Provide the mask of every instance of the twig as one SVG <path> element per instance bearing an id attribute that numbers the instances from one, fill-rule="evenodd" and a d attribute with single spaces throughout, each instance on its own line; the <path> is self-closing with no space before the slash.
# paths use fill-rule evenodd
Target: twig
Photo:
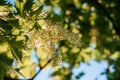
<path id="1" fill-rule="evenodd" d="M 33 80 L 41 71 L 43 69 L 54 59 L 52 59 L 48 60 L 48 61 L 45 65 L 41 67 L 40 65 L 39 68 L 40 68 L 39 71 L 32 77 L 33 78 L 28 80 Z"/>

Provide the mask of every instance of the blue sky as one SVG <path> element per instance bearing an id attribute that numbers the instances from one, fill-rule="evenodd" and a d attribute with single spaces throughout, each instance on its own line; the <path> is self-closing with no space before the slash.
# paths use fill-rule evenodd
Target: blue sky
<path id="1" fill-rule="evenodd" d="M 6 0 L 9 1 L 13 4 L 14 4 L 14 0 Z"/>
<path id="2" fill-rule="evenodd" d="M 107 67 L 107 62 L 105 61 L 97 62 L 93 60 L 90 60 L 90 65 L 88 65 L 84 63 L 81 62 L 79 67 L 78 68 L 74 68 L 73 71 L 74 75 L 77 75 L 78 73 L 83 71 L 84 73 L 85 71 L 85 75 L 80 78 L 80 80 L 95 80 L 97 76 L 98 78 L 98 80 L 107 80 L 106 75 L 104 75 L 100 76 L 100 73 L 105 71 L 105 70 Z M 40 74 L 33 80 L 52 80 L 50 77 L 51 74 L 53 70 L 53 68 L 49 67 L 51 68 L 46 69 L 41 71 Z M 10 1 L 12 3 L 14 3 L 14 0 L 7 0 Z"/>
<path id="3" fill-rule="evenodd" d="M 85 71 L 85 75 L 83 77 L 82 76 L 80 80 L 95 80 L 98 76 L 98 80 L 107 80 L 106 75 L 102 75 L 101 77 L 100 73 L 105 72 L 105 70 L 108 66 L 107 67 L 107 62 L 105 61 L 97 62 L 93 60 L 90 60 L 90 64 L 89 65 L 82 62 L 80 64 L 79 68 L 75 68 L 73 71 L 75 75 L 76 74 L 83 71 L 84 73 Z"/>
<path id="4" fill-rule="evenodd" d="M 74 75 L 76 75 L 80 72 L 85 72 L 85 76 L 84 74 L 79 80 L 95 80 L 97 77 L 97 80 L 107 80 L 107 76 L 105 75 L 101 75 L 99 74 L 105 71 L 105 70 L 108 66 L 107 67 L 107 62 L 105 61 L 97 62 L 93 60 L 90 60 L 90 64 L 89 65 L 82 62 L 81 62 L 79 67 L 78 68 L 74 68 L 72 71 Z M 50 67 L 50 68 L 44 70 L 33 80 L 52 80 L 50 77 L 51 74 L 53 70 L 54 69 Z M 72 80 L 76 80 L 78 79 L 74 79 Z"/>

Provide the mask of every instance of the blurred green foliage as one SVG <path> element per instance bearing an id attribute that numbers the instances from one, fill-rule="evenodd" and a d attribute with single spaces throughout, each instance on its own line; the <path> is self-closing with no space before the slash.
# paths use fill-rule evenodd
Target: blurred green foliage
<path id="1" fill-rule="evenodd" d="M 116 80 L 120 79 L 120 37 L 120 7 L 119 5 L 120 1 L 118 0 L 63 0 L 15 0 L 14 8 L 7 0 L 1 0 L 0 3 L 0 70 L 0 80 L 4 80 L 6 77 L 13 78 L 18 78 L 19 74 L 23 74 L 27 78 L 32 77 L 35 73 L 35 68 L 39 65 L 31 60 L 31 50 L 35 50 L 40 65 L 43 65 L 52 58 L 53 60 L 49 66 L 53 66 L 55 68 L 53 73 L 51 77 L 56 80 L 72 80 L 73 75 L 77 79 L 81 78 L 85 73 L 81 72 L 76 76 L 72 73 L 72 69 L 79 66 L 79 62 L 84 62 L 89 64 L 89 60 L 92 59 L 98 61 L 104 60 L 108 62 L 108 69 L 106 69 L 105 73 L 107 76 L 108 80 Z M 67 67 L 63 65 L 59 69 L 54 66 L 59 64 L 61 61 L 65 62 L 70 65 Z M 110 72 L 110 67 L 113 66 L 114 72 Z M 12 64 L 15 63 L 15 65 Z"/>

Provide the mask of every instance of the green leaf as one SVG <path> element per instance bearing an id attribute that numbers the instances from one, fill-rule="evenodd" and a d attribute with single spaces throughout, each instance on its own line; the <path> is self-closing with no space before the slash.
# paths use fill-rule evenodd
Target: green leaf
<path id="1" fill-rule="evenodd" d="M 15 41 L 17 40 L 13 38 L 13 39 L 9 41 L 10 40 L 7 40 L 9 44 L 11 52 L 12 52 L 12 54 L 16 60 L 22 61 L 21 60 L 23 55 L 22 54 L 22 50 L 26 48 L 25 47 L 24 41 L 20 40 L 22 41 Z"/>
<path id="2" fill-rule="evenodd" d="M 6 32 L 4 33 L 9 34 L 13 28 L 11 25 L 8 25 L 8 22 L 1 19 L 0 20 L 0 26 L 3 30 L 3 32 Z"/>
<path id="3" fill-rule="evenodd" d="M 13 59 L 11 59 L 8 57 L 7 57 L 6 53 L 1 53 L 0 56 L 0 62 L 4 62 L 2 63 L 9 66 L 12 65 Z"/>
<path id="4" fill-rule="evenodd" d="M 33 28 L 31 29 L 35 28 L 37 30 L 41 29 L 41 26 L 37 23 L 39 22 L 35 22 Z"/>
<path id="5" fill-rule="evenodd" d="M 36 10 L 35 10 L 32 12 L 31 13 L 32 17 L 34 15 L 38 16 L 41 12 L 43 9 L 44 5 L 39 6 Z"/>
<path id="6" fill-rule="evenodd" d="M 4 69 L 1 69 L 4 67 L 0 66 L 0 70 L 1 68 L 0 73 L 0 80 L 5 80 L 3 79 L 4 77 L 4 71 L 5 73 Z"/>
<path id="7" fill-rule="evenodd" d="M 0 40 L 1 41 L 0 44 L 0 54 L 2 52 L 6 52 L 9 48 L 7 42 Z"/>
<path id="8" fill-rule="evenodd" d="M 22 57 L 22 53 L 16 48 L 12 48 L 11 46 L 11 51 L 13 56 L 17 61 L 21 61 Z"/>
<path id="9" fill-rule="evenodd" d="M 24 12 L 26 9 L 27 12 L 31 10 L 34 3 L 33 1 L 35 0 L 27 0 L 24 7 Z"/>
<path id="10" fill-rule="evenodd" d="M 8 20 L 8 24 L 12 26 L 13 27 L 18 28 L 16 29 L 21 29 L 21 26 L 19 24 L 19 20 L 17 19 L 11 19 L 13 20 Z"/>
<path id="11" fill-rule="evenodd" d="M 4 0 L 0 0 L 0 5 L 6 5 L 4 4 L 8 1 Z"/>
<path id="12" fill-rule="evenodd" d="M 47 19 L 51 20 L 53 22 L 62 22 L 63 20 L 62 16 L 52 13 L 49 13 L 46 18 Z"/>
<path id="13" fill-rule="evenodd" d="M 13 59 L 8 58 L 6 54 L 5 56 L 5 53 L 1 53 L 0 56 L 0 70 L 1 68 L 0 73 L 0 80 L 5 80 L 3 79 L 6 72 L 7 70 L 8 72 L 8 66 L 11 66 L 13 61 Z"/>
<path id="14" fill-rule="evenodd" d="M 23 18 L 24 16 L 24 8 L 26 1 L 27 0 L 16 0 L 15 2 L 15 6 L 17 10 L 18 15 L 19 13 Z"/>

